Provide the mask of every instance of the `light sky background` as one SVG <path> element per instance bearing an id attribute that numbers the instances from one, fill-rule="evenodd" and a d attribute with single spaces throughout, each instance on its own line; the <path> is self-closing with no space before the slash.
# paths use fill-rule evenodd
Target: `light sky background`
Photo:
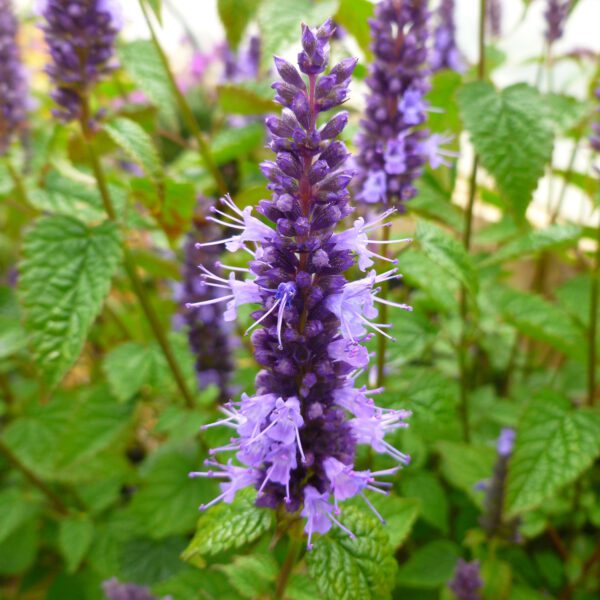
<path id="1" fill-rule="evenodd" d="M 533 0 L 526 13 L 523 0 L 503 0 L 503 37 L 499 47 L 508 55 L 504 66 L 495 72 L 494 81 L 500 88 L 518 82 L 535 83 L 537 64 L 527 61 L 541 54 L 543 41 L 544 21 L 543 13 L 548 0 Z M 181 42 L 184 32 L 180 22 L 172 15 L 171 6 L 182 15 L 204 49 L 208 49 L 223 39 L 224 34 L 217 12 L 217 0 L 163 0 L 164 10 L 161 38 L 170 58 L 176 66 L 185 64 L 187 58 L 186 51 Z M 588 48 L 600 54 L 600 0 L 581 0 L 568 21 L 564 37 L 555 44 L 554 51 L 558 54 L 577 48 Z M 477 53 L 477 34 L 479 18 L 479 0 L 456 0 L 456 16 L 458 45 L 468 60 L 474 63 Z M 572 62 L 557 65 L 554 71 L 554 90 L 578 97 L 585 97 L 591 72 L 583 72 Z M 569 190 L 564 207 L 564 217 L 589 224 L 599 217 L 591 213 L 591 205 L 576 187 Z M 125 16 L 124 36 L 129 39 L 149 36 L 137 0 L 120 0 Z M 544 224 L 548 199 L 548 181 L 546 177 L 538 187 L 529 215 L 540 224 Z M 556 146 L 553 163 L 560 168 L 566 168 L 572 147 L 569 141 L 561 141 Z M 584 149 L 578 155 L 576 166 L 583 171 L 590 171 L 591 154 Z M 468 144 L 467 151 L 463 153 L 459 166 L 460 173 L 467 173 L 470 163 Z M 36 0 L 16 0 L 15 4 L 20 11 L 29 12 Z M 457 201 L 462 202 L 465 186 L 459 186 Z M 562 184 L 558 179 L 553 187 L 556 196 Z M 296 0 L 281 0 L 281 9 L 285 10 L 285 4 Z M 434 7 L 439 3 L 434 0 L 430 3 Z"/>

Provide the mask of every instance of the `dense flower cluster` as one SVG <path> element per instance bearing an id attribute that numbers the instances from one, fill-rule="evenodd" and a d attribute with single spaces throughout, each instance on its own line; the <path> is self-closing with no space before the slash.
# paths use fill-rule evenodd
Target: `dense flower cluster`
<path id="1" fill-rule="evenodd" d="M 546 21 L 546 27 L 545 36 L 548 43 L 551 44 L 559 39 L 563 36 L 565 23 L 567 18 L 570 6 L 570 0 L 548 0 L 544 14 Z"/>
<path id="2" fill-rule="evenodd" d="M 182 270 L 182 283 L 176 287 L 174 298 L 183 308 L 177 316 L 176 325 L 182 325 L 186 328 L 190 347 L 195 357 L 195 364 L 199 387 L 204 388 L 210 385 L 217 385 L 220 391 L 220 401 L 228 400 L 230 376 L 233 368 L 231 356 L 231 332 L 224 321 L 218 303 L 209 303 L 214 299 L 219 297 L 218 289 L 208 285 L 200 275 L 198 265 L 202 265 L 213 273 L 219 273 L 219 260 L 223 247 L 219 240 L 222 234 L 222 228 L 205 218 L 207 211 L 208 199 L 200 198 L 198 204 L 198 214 L 193 223 L 193 227 L 184 243 L 184 260 Z M 200 302 L 205 304 L 192 309 L 185 309 L 186 305 Z M 206 244 L 198 246 L 199 241 Z"/>
<path id="3" fill-rule="evenodd" d="M 281 118 L 266 118 L 277 160 L 263 163 L 261 169 L 269 180 L 273 198 L 261 201 L 258 211 L 275 225 L 271 227 L 252 215 L 250 206 L 241 211 L 228 197 L 223 199 L 223 210 L 214 209 L 213 221 L 238 232 L 223 241 L 229 251 L 243 250 L 250 255 L 249 269 L 222 266 L 232 272 L 227 279 L 204 269 L 207 284 L 227 291 L 219 300 L 227 303 L 225 320 L 235 319 L 237 306 L 257 302 L 262 308 L 253 314 L 252 337 L 255 358 L 262 367 L 256 378 L 256 393 L 223 406 L 225 418 L 212 425 L 227 425 L 237 433 L 226 446 L 211 450 L 211 455 L 232 450 L 242 466 L 208 459 L 209 471 L 190 474 L 222 479 L 222 494 L 202 509 L 220 500 L 231 502 L 237 490 L 251 485 L 259 489 L 258 505 L 273 507 L 284 505 L 290 513 L 302 509 L 310 544 L 313 532 L 326 533 L 334 523 L 352 535 L 337 519 L 340 501 L 360 494 L 370 506 L 365 490 L 383 493 L 387 484 L 376 481 L 376 477 L 394 473 L 410 459 L 385 441 L 386 434 L 406 426 L 407 411 L 377 408 L 371 396 L 379 392 L 354 385 L 357 374 L 369 364 L 369 354 L 363 343 L 369 338 L 371 329 L 389 337 L 387 324 L 375 323 L 378 302 L 408 308 L 377 297 L 379 283 L 399 277 L 395 268 L 379 275 L 371 269 L 376 256 L 367 235 L 383 226 L 392 209 L 368 223 L 360 217 L 349 230 L 334 234 L 337 224 L 351 213 L 348 188 L 353 172 L 344 167 L 348 153 L 343 143 L 335 139 L 346 126 L 348 115 L 342 111 L 318 128 L 318 115 L 344 102 L 356 60 L 347 58 L 324 74 L 328 64 L 329 42 L 334 30 L 330 20 L 315 30 L 302 26 L 302 50 L 298 56 L 299 71 L 285 60 L 275 57 L 275 66 L 282 80 L 274 84 L 276 99 L 283 107 Z M 390 455 L 399 464 L 389 469 L 376 472 L 354 470 L 356 444 L 369 444 L 376 452 Z M 366 274 L 360 280 L 348 281 L 343 274 L 355 264 Z M 235 278 L 238 271 L 245 272 L 245 280 Z M 209 300 L 192 306 L 205 306 L 218 300 Z"/>
<path id="4" fill-rule="evenodd" d="M 104 581 L 102 584 L 102 589 L 108 600 L 157 600 L 155 596 L 151 594 L 148 588 L 142 587 L 135 584 L 119 582 L 116 578 Z M 169 597 L 165 597 L 161 600 L 172 600 L 170 596 Z"/>
<path id="5" fill-rule="evenodd" d="M 482 600 L 479 591 L 483 586 L 483 582 L 480 575 L 480 565 L 478 561 L 467 562 L 459 558 L 453 578 L 449 585 L 450 589 L 454 592 L 458 600 Z"/>
<path id="6" fill-rule="evenodd" d="M 487 0 L 486 5 L 486 13 L 485 18 L 487 30 L 492 37 L 500 37 L 502 33 L 502 4 L 501 0 Z"/>
<path id="7" fill-rule="evenodd" d="M 357 199 L 370 204 L 385 204 L 402 209 L 404 202 L 416 195 L 414 183 L 429 158 L 432 168 L 446 163 L 443 155 L 454 155 L 439 149 L 439 145 L 449 140 L 439 135 L 430 136 L 426 130 L 418 127 L 425 122 L 428 104 L 424 98 L 430 87 L 429 80 L 431 70 L 427 63 L 428 55 L 428 23 L 430 15 L 425 0 L 383 0 L 375 7 L 375 17 L 370 20 L 372 47 L 375 57 L 367 79 L 369 90 L 365 119 L 361 120 L 361 131 L 357 139 L 359 151 L 356 161 L 359 171 L 356 183 L 358 191 Z"/>
<path id="8" fill-rule="evenodd" d="M 27 92 L 26 78 L 17 44 L 17 36 L 18 24 L 11 5 L 11 0 L 0 0 L 0 156 L 6 152 L 14 135 L 24 128 L 26 120 Z"/>
<path id="9" fill-rule="evenodd" d="M 454 18 L 455 4 L 454 0 L 442 0 L 438 12 L 438 23 L 433 35 L 434 41 L 434 45 L 431 57 L 431 67 L 435 71 L 447 68 L 461 73 L 464 69 L 464 64 L 456 43 L 456 31 Z"/>
<path id="10" fill-rule="evenodd" d="M 113 59 L 115 38 L 121 25 L 121 14 L 117 0 L 41 0 L 40 11 L 45 19 L 43 27 L 52 62 L 46 69 L 56 87 L 51 96 L 60 108 L 54 110 L 54 115 L 65 122 L 80 118 L 82 114 L 82 98 L 90 87 L 114 69 Z"/>

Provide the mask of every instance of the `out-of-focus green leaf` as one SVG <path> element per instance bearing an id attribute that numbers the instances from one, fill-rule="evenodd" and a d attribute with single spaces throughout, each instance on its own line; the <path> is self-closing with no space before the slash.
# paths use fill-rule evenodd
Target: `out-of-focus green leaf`
<path id="1" fill-rule="evenodd" d="M 372 54 L 370 49 L 371 37 L 370 27 L 368 21 L 373 14 L 374 5 L 367 0 L 340 0 L 338 10 L 334 17 L 336 22 L 346 30 L 354 37 L 367 59 L 370 59 Z"/>
<path id="2" fill-rule="evenodd" d="M 292 575 L 286 588 L 286 597 L 290 600 L 313 600 L 319 597 L 318 589 L 314 581 L 307 575 L 298 573 Z"/>
<path id="3" fill-rule="evenodd" d="M 418 472 L 412 475 L 408 474 L 402 480 L 402 494 L 408 498 L 414 498 L 418 500 L 420 504 L 420 515 L 424 520 L 444 533 L 448 533 L 448 523 L 449 509 L 447 495 L 437 478 L 433 474 L 426 472 Z"/>
<path id="4" fill-rule="evenodd" d="M 26 344 L 26 338 L 20 320 L 19 308 L 15 296 L 14 292 L 9 286 L 0 286 L 0 359 L 7 357 L 21 350 Z"/>
<path id="5" fill-rule="evenodd" d="M 81 563 L 90 547 L 93 539 L 94 531 L 94 526 L 92 521 L 84 516 L 80 517 L 69 517 L 62 520 L 59 527 L 58 542 L 59 549 L 65 560 L 66 564 L 67 572 L 71 573 L 75 572 Z"/>
<path id="6" fill-rule="evenodd" d="M 397 584 L 413 588 L 436 588 L 446 583 L 451 577 L 460 553 L 459 548 L 453 543 L 447 540 L 436 540 L 419 547 L 399 569 L 397 577 Z"/>
<path id="7" fill-rule="evenodd" d="M 137 122 L 124 118 L 117 118 L 104 126 L 105 130 L 117 145 L 136 163 L 143 169 L 146 174 L 156 181 L 161 180 L 163 176 L 162 165 L 153 141 L 151 137 Z"/>
<path id="8" fill-rule="evenodd" d="M 110 288 L 110 284 L 121 257 L 120 241 L 116 225 L 110 222 L 91 228 L 71 217 L 55 216 L 39 219 L 26 235 L 23 248 L 23 260 L 20 266 L 19 290 L 24 310 L 26 327 L 30 334 L 32 352 L 44 380 L 51 386 L 58 384 L 77 358 L 93 323 Z"/>
<path id="9" fill-rule="evenodd" d="M 518 237 L 500 248 L 488 256 L 482 263 L 483 265 L 497 264 L 532 254 L 569 246 L 575 244 L 582 234 L 582 229 L 576 225 L 568 224 L 556 224 L 543 229 L 534 229 Z"/>
<path id="10" fill-rule="evenodd" d="M 37 507 L 29 500 L 22 495 L 17 489 L 10 488 L 0 492 L 0 544 L 17 529 L 26 522 L 31 520 L 37 512 Z"/>
<path id="11" fill-rule="evenodd" d="M 416 229 L 416 239 L 423 251 L 435 262 L 454 278 L 462 282 L 471 293 L 475 294 L 478 289 L 477 274 L 470 257 L 462 245 L 456 239 L 439 227 L 423 220 L 419 220 Z"/>
<path id="12" fill-rule="evenodd" d="M 25 572 L 33 563 L 36 557 L 38 542 L 38 524 L 35 520 L 31 520 L 22 524 L 19 528 L 15 530 L 0 543 L 0 575 L 15 575 Z"/>
<path id="13" fill-rule="evenodd" d="M 457 232 L 462 230 L 464 218 L 459 208 L 454 204 L 452 204 L 451 199 L 448 194 L 428 183 L 424 178 L 420 178 L 418 185 L 418 193 L 416 197 L 411 200 L 408 206 L 410 211 L 414 211 L 420 216 L 432 220 L 440 222 L 450 227 Z"/>
<path id="14" fill-rule="evenodd" d="M 211 149 L 213 159 L 219 166 L 247 154 L 256 148 L 264 144 L 265 134 L 263 125 L 259 123 L 254 123 L 240 128 L 234 128 L 221 130 L 212 140 Z"/>
<path id="15" fill-rule="evenodd" d="M 576 98 L 559 94 L 553 93 L 545 96 L 546 103 L 549 109 L 549 113 L 556 129 L 557 133 L 563 134 L 579 124 L 584 119 L 591 114 L 594 108 L 589 102 L 584 102 Z"/>
<path id="16" fill-rule="evenodd" d="M 170 127 L 175 128 L 177 124 L 177 117 L 175 100 L 166 74 L 159 55 L 151 41 L 145 40 L 136 40 L 120 48 L 119 56 L 122 64 L 133 80 L 148 97 L 150 101 L 158 110 Z"/>
<path id="17" fill-rule="evenodd" d="M 183 553 L 181 558 L 198 566 L 204 566 L 206 557 L 218 554 L 227 550 L 239 548 L 257 539 L 272 527 L 273 521 L 273 513 L 266 509 L 257 508 L 254 504 L 255 492 L 248 488 L 237 493 L 235 500 L 230 504 L 221 503 L 211 508 L 199 518 L 195 536 Z"/>
<path id="18" fill-rule="evenodd" d="M 218 99 L 220 108 L 225 112 L 229 114 L 250 115 L 259 115 L 277 111 L 277 107 L 273 100 L 273 91 L 271 87 L 262 83 L 253 81 L 249 81 L 232 84 L 223 84 L 218 87 Z"/>
<path id="19" fill-rule="evenodd" d="M 536 507 L 573 481 L 593 463 L 600 453 L 600 414 L 586 408 L 573 409 L 567 400 L 553 394 L 546 393 L 532 403 L 525 413 L 519 425 L 514 453 L 509 464 L 509 471 L 506 500 L 508 515 L 514 516 L 522 512 Z"/>
<path id="20" fill-rule="evenodd" d="M 505 561 L 495 558 L 487 560 L 482 563 L 481 573 L 484 584 L 483 587 L 483 596 L 484 600 L 506 600 L 509 596 L 512 585 L 512 571 L 509 563 Z"/>
<path id="21" fill-rule="evenodd" d="M 521 219 L 524 215 L 538 181 L 543 174 L 545 165 L 550 159 L 553 141 L 552 124 L 543 97 L 532 87 L 526 84 L 515 84 L 498 93 L 488 82 L 475 82 L 466 85 L 458 94 L 461 115 L 483 166 L 492 174 L 502 192 L 511 203 L 516 217 Z"/>
<path id="22" fill-rule="evenodd" d="M 458 136 L 461 129 L 461 124 L 458 107 L 456 100 L 456 95 L 461 83 L 461 75 L 454 71 L 447 69 L 435 73 L 432 78 L 432 88 L 427 97 L 432 107 L 436 109 L 442 109 L 441 112 L 432 112 L 428 114 L 428 125 L 432 131 L 443 134 L 449 131 Z"/>
<path id="23" fill-rule="evenodd" d="M 272 589 L 280 568 L 277 562 L 271 554 L 254 554 L 252 555 L 235 557 L 231 563 L 217 567 L 227 575 L 229 581 L 236 590 L 245 598 L 251 599 L 265 597 Z"/>
<path id="24" fill-rule="evenodd" d="M 106 357 L 103 363 L 103 369 L 112 391 L 116 398 L 123 402 L 131 398 L 150 380 L 155 364 L 156 348 L 152 346 L 145 346 L 136 342 L 127 342 L 112 350 Z"/>
<path id="25" fill-rule="evenodd" d="M 224 27 L 228 43 L 235 52 L 240 42 L 248 24 L 254 15 L 257 9 L 260 4 L 261 0 L 218 0 L 217 4 L 219 16 Z"/>
<path id="26" fill-rule="evenodd" d="M 306 556 L 310 575 L 316 582 L 324 600 L 353 600 L 357 598 L 372 600 L 389 598 L 394 582 L 394 576 L 397 568 L 392 549 L 384 529 L 376 519 L 352 506 L 348 506 L 343 510 L 342 522 L 357 538 L 352 540 L 346 532 L 336 528 L 314 542 L 314 548 Z"/>
<path id="27" fill-rule="evenodd" d="M 162 0 L 143 0 L 149 5 L 151 9 L 154 13 L 159 23 L 162 23 Z"/>

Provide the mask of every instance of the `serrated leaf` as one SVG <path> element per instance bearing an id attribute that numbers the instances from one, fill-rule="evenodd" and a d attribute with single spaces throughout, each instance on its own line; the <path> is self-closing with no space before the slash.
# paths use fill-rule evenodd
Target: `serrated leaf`
<path id="1" fill-rule="evenodd" d="M 251 599 L 265 597 L 272 588 L 280 568 L 277 562 L 273 556 L 268 554 L 256 554 L 252 555 L 235 557 L 231 563 L 217 567 L 226 574 L 231 585 L 245 598 Z"/>
<path id="2" fill-rule="evenodd" d="M 254 15 L 261 0 L 218 0 L 217 5 L 219 16 L 224 27 L 228 43 L 234 51 L 236 50 L 240 42 L 248 24 Z"/>
<path id="3" fill-rule="evenodd" d="M 371 34 L 369 24 L 369 20 L 373 14 L 373 4 L 367 0 L 340 0 L 338 10 L 335 16 L 335 22 L 338 23 L 353 36 L 367 58 L 370 58 L 372 53 L 370 48 L 371 40 Z"/>
<path id="4" fill-rule="evenodd" d="M 121 257 L 120 239 L 116 225 L 110 221 L 91 228 L 73 218 L 61 216 L 40 218 L 25 236 L 23 250 L 23 258 L 20 268 L 19 291 L 25 314 L 25 325 L 29 332 L 33 356 L 44 379 L 51 386 L 58 384 L 77 358 L 93 323 L 110 288 L 110 284 Z"/>
<path id="5" fill-rule="evenodd" d="M 200 565 L 204 563 L 204 557 L 212 556 L 225 551 L 239 548 L 257 539 L 272 527 L 273 521 L 273 513 L 269 510 L 255 507 L 254 503 L 256 495 L 253 490 L 246 489 L 239 491 L 233 503 L 229 504 L 221 503 L 209 509 L 199 519 L 194 537 L 182 555 L 184 560 Z"/>
<path id="6" fill-rule="evenodd" d="M 516 84 L 498 92 L 488 82 L 475 82 L 466 85 L 458 94 L 461 115 L 482 164 L 495 179 L 501 192 L 509 200 L 517 217 L 523 217 L 538 181 L 544 173 L 544 168 L 551 156 L 553 141 L 552 123 L 542 96 L 532 87 L 526 84 Z"/>
<path id="7" fill-rule="evenodd" d="M 419 220 L 416 229 L 416 239 L 425 253 L 449 274 L 463 283 L 470 292 L 476 294 L 478 287 L 477 274 L 470 257 L 460 242 L 442 229 L 431 223 L 423 220 Z"/>
<path id="8" fill-rule="evenodd" d="M 573 409 L 567 399 L 547 393 L 531 404 L 524 414 L 519 426 L 513 455 L 509 464 L 506 498 L 506 507 L 509 517 L 536 507 L 573 481 L 591 465 L 600 453 L 600 414 L 586 408 Z"/>
<path id="9" fill-rule="evenodd" d="M 247 81 L 231 84 L 223 84 L 217 87 L 218 95 L 218 100 L 221 110 L 229 114 L 250 115 L 260 115 L 276 111 L 276 106 L 273 100 L 273 92 L 271 87 L 260 82 L 252 81 Z"/>
<path id="10" fill-rule="evenodd" d="M 176 128 L 177 122 L 177 116 L 174 97 L 166 74 L 159 55 L 151 41 L 145 40 L 136 40 L 120 48 L 119 55 L 121 63 L 134 81 L 148 97 L 150 101 L 159 111 L 170 127 Z"/>
<path id="11" fill-rule="evenodd" d="M 153 454 L 142 469 L 142 480 L 129 508 L 131 517 L 142 525 L 150 537 L 158 539 L 177 534 L 185 534 L 192 529 L 197 518 L 198 506 L 212 498 L 218 494 L 216 486 L 210 485 L 200 479 L 190 480 L 188 474 L 201 464 L 201 456 L 193 442 L 175 445 L 166 444 Z"/>
<path id="12" fill-rule="evenodd" d="M 145 173 L 156 181 L 162 179 L 163 174 L 162 167 L 158 153 L 151 137 L 137 122 L 124 118 L 116 118 L 104 126 L 105 130 L 117 145 L 136 163 L 143 169 Z"/>
<path id="13" fill-rule="evenodd" d="M 419 547 L 399 569 L 397 579 L 397 583 L 404 586 L 418 588 L 436 588 L 446 583 L 451 577 L 460 553 L 458 546 L 447 540 L 436 540 L 423 546 Z"/>
<path id="14" fill-rule="evenodd" d="M 62 520 L 59 525 L 58 542 L 58 547 L 66 562 L 66 569 L 68 573 L 74 573 L 82 562 L 93 541 L 94 529 L 93 521 L 83 516 L 81 517 L 69 517 Z"/>
<path id="15" fill-rule="evenodd" d="M 120 578 L 125 581 L 133 581 L 141 585 L 154 585 L 176 575 L 185 567 L 178 556 L 185 544 L 185 539 L 181 537 L 170 537 L 161 541 L 144 538 L 138 538 L 128 541 L 120 548 L 121 552 L 119 574 Z"/>
<path id="16" fill-rule="evenodd" d="M 396 563 L 393 557 L 393 551 L 384 530 L 375 518 L 362 512 L 353 506 L 345 506 L 341 520 L 354 534 L 357 539 L 351 539 L 348 534 L 336 528 L 316 541 L 313 549 L 305 555 L 310 574 L 325 600 L 353 600 L 357 598 L 364 600 L 372 600 L 388 598 L 393 587 Z"/>
<path id="17" fill-rule="evenodd" d="M 543 229 L 535 229 L 524 234 L 509 242 L 494 252 L 481 263 L 484 265 L 499 264 L 511 260 L 525 256 L 541 252 L 570 246 L 576 243 L 582 234 L 582 228 L 578 226 L 570 224 L 556 224 Z"/>
<path id="18" fill-rule="evenodd" d="M 285 5 L 284 11 L 280 0 L 262 0 L 257 13 L 257 19 L 263 45 L 262 57 L 265 67 L 272 67 L 272 55 L 278 55 L 285 51 L 292 43 L 299 45 L 300 27 L 302 22 L 312 27 L 318 26 L 337 12 L 339 0 L 296 0 Z"/>

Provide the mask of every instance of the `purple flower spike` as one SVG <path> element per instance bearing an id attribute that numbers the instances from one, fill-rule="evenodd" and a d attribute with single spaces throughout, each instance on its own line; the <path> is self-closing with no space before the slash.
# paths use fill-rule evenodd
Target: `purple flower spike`
<path id="1" fill-rule="evenodd" d="M 491 36 L 497 38 L 502 35 L 502 0 L 487 0 L 486 7 L 486 26 Z"/>
<path id="2" fill-rule="evenodd" d="M 12 8 L 11 0 L 0 0 L 0 155 L 5 155 L 14 135 L 24 130 L 26 123 L 26 107 L 28 103 L 26 78 L 17 42 L 17 35 L 18 23 Z"/>
<path id="3" fill-rule="evenodd" d="M 395 267 L 380 275 L 372 270 L 380 241 L 368 239 L 372 232 L 390 225 L 387 220 L 393 208 L 368 221 L 359 217 L 349 229 L 336 232 L 337 225 L 352 213 L 348 188 L 354 172 L 345 166 L 349 155 L 343 143 L 336 139 L 347 123 L 347 114 L 341 111 L 318 127 L 319 114 L 345 101 L 355 60 L 347 58 L 327 72 L 332 25 L 330 20 L 316 30 L 302 27 L 302 46 L 297 67 L 277 57 L 274 63 L 282 79 L 274 84 L 277 100 L 283 107 L 281 116 L 266 118 L 276 159 L 260 165 L 272 192 L 271 199 L 261 201 L 257 210 L 270 224 L 253 216 L 251 207 L 240 210 L 230 198 L 223 199 L 223 210 L 216 210 L 208 219 L 236 231 L 234 236 L 204 243 L 201 248 L 224 242 L 229 251 L 245 251 L 250 257 L 249 268 L 221 266 L 232 271 L 229 280 L 203 267 L 206 284 L 222 290 L 222 296 L 192 304 L 196 309 L 227 301 L 226 319 L 234 319 L 237 306 L 246 303 L 260 304 L 250 328 L 255 358 L 262 368 L 256 378 L 254 395 L 223 405 L 224 418 L 213 424 L 228 427 L 236 431 L 228 444 L 209 453 L 233 452 L 240 466 L 210 462 L 210 471 L 192 475 L 226 478 L 221 495 L 210 503 L 232 500 L 235 491 L 244 485 L 253 485 L 258 491 L 258 506 L 300 511 L 305 518 L 309 549 L 315 533 L 324 534 L 334 525 L 353 536 L 338 519 L 341 502 L 359 494 L 379 518 L 365 493 L 386 493 L 386 485 L 375 478 L 394 474 L 410 460 L 385 440 L 386 434 L 407 426 L 408 411 L 379 409 L 370 396 L 381 391 L 355 387 L 354 378 L 369 365 L 370 356 L 365 344 L 375 332 L 389 337 L 389 324 L 376 322 L 380 302 L 404 309 L 411 308 L 378 297 L 379 283 L 399 277 Z M 356 444 L 370 444 L 376 452 L 387 455 L 396 466 L 374 473 L 354 469 Z M 349 282 L 344 274 L 356 264 L 366 274 L 359 280 Z M 385 243 L 399 244 L 409 240 L 390 240 Z"/>
<path id="4" fill-rule="evenodd" d="M 122 24 L 122 17 L 119 4 L 116 0 L 42 0 L 39 9 L 46 22 L 42 26 L 52 62 L 45 68 L 56 87 L 51 96 L 60 107 L 54 110 L 54 115 L 64 123 L 82 117 L 82 99 L 91 87 L 108 74 L 115 68 L 113 61 L 115 38 Z"/>
<path id="5" fill-rule="evenodd" d="M 600 118 L 596 118 L 592 124 L 592 133 L 590 137 L 590 143 L 593 149 L 598 153 L 600 153 Z M 594 95 L 599 103 L 600 101 L 600 86 L 595 89 Z M 596 111 L 600 116 L 600 104 L 596 109 Z"/>
<path id="6" fill-rule="evenodd" d="M 548 0 L 544 14 L 546 22 L 546 27 L 545 36 L 548 44 L 552 44 L 561 38 L 564 33 L 564 28 L 569 11 L 571 2 L 571 0 Z"/>
<path id="7" fill-rule="evenodd" d="M 455 4 L 454 0 L 443 0 L 438 11 L 438 24 L 434 32 L 434 45 L 431 60 L 432 69 L 436 71 L 447 68 L 459 72 L 464 72 L 464 64 L 460 53 L 456 44 L 456 35 L 454 18 Z"/>
<path id="8" fill-rule="evenodd" d="M 402 209 L 404 202 L 415 196 L 414 180 L 420 176 L 427 159 L 422 148 L 428 136 L 428 131 L 416 128 L 425 122 L 428 105 L 424 98 L 429 89 L 428 42 L 429 34 L 427 26 L 430 16 L 426 2 L 419 0 L 383 0 L 376 6 L 375 16 L 370 22 L 373 51 L 376 59 L 371 66 L 367 82 L 369 89 L 365 119 L 361 123 L 361 130 L 357 140 L 359 151 L 356 161 L 359 171 L 356 183 L 357 199 L 368 204 L 380 203 Z"/>
<path id="9" fill-rule="evenodd" d="M 480 575 L 480 568 L 479 561 L 466 562 L 461 557 L 458 561 L 453 579 L 449 584 L 450 589 L 454 592 L 458 600 L 482 600 L 479 591 L 483 586 L 483 582 Z"/>
<path id="10" fill-rule="evenodd" d="M 109 600 L 157 600 L 155 596 L 151 594 L 148 588 L 129 583 L 120 583 L 116 577 L 102 582 L 102 589 L 104 593 Z M 165 597 L 161 600 L 171 600 L 171 596 Z"/>

